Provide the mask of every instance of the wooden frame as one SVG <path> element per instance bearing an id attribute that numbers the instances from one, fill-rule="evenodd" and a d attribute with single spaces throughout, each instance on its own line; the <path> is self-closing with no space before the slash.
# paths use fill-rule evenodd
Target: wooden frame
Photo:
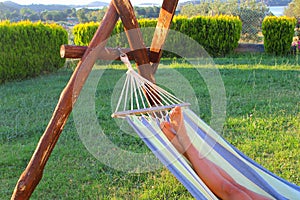
<path id="1" fill-rule="evenodd" d="M 19 178 L 12 195 L 11 199 L 29 199 L 34 190 L 42 178 L 44 168 L 56 144 L 82 88 L 90 73 L 94 64 L 97 59 L 115 59 L 119 55 L 117 49 L 106 48 L 106 41 L 109 37 L 119 17 L 121 18 L 130 45 L 130 49 L 122 49 L 122 51 L 128 54 L 129 58 L 135 60 L 139 73 L 145 78 L 155 83 L 154 75 L 158 66 L 162 53 L 162 48 L 165 42 L 171 23 L 173 17 L 179 0 L 164 0 L 160 13 L 151 46 L 149 50 L 145 47 L 143 40 L 130 0 L 112 0 L 104 17 L 88 47 L 80 47 L 64 45 L 61 49 L 61 53 L 64 57 L 75 58 L 81 58 L 67 85 L 62 92 L 56 107 L 46 129 L 43 134 L 26 168 Z M 100 54 L 93 53 L 94 49 L 101 50 Z"/>
<path id="2" fill-rule="evenodd" d="M 188 103 L 179 103 L 181 104 L 176 104 L 164 106 L 151 107 L 149 108 L 137 109 L 125 111 L 121 111 L 113 113 L 112 116 L 114 118 L 123 118 L 129 115 L 136 115 L 149 114 L 164 111 L 168 111 L 176 107 L 176 106 L 183 107 L 188 107 L 192 105 Z"/>

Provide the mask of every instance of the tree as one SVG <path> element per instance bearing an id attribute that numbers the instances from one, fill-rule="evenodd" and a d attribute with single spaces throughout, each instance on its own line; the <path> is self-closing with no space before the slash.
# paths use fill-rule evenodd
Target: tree
<path id="1" fill-rule="evenodd" d="M 41 20 L 41 19 L 38 13 L 34 13 L 32 14 L 27 18 L 31 21 L 36 21 Z"/>
<path id="2" fill-rule="evenodd" d="M 79 9 L 76 14 L 78 19 L 80 23 L 84 23 L 88 22 L 88 17 L 87 19 L 86 14 L 88 9 L 84 8 L 80 9 Z"/>
<path id="3" fill-rule="evenodd" d="M 293 0 L 284 11 L 284 15 L 291 17 L 296 17 L 298 20 L 295 31 L 295 36 L 296 36 L 300 37 L 300 0 Z"/>
<path id="4" fill-rule="evenodd" d="M 43 19 L 46 21 L 52 21 L 53 20 L 53 16 L 51 12 L 46 11 L 46 12 L 43 13 Z"/>
<path id="5" fill-rule="evenodd" d="M 20 11 L 20 13 L 22 17 L 22 19 L 28 19 L 30 15 L 31 15 L 35 12 L 28 8 L 21 8 Z"/>
<path id="6" fill-rule="evenodd" d="M 146 15 L 146 11 L 144 7 L 134 7 L 135 14 L 137 17 L 138 18 L 146 18 L 145 15 Z"/>
<path id="7" fill-rule="evenodd" d="M 20 19 L 20 15 L 19 12 L 15 11 L 14 11 L 10 13 L 10 20 L 13 21 L 18 21 Z"/>
<path id="8" fill-rule="evenodd" d="M 287 8 L 285 8 L 284 13 L 284 15 L 291 17 L 293 17 L 300 18 L 300 0 L 294 0 L 290 3 L 289 3 Z"/>

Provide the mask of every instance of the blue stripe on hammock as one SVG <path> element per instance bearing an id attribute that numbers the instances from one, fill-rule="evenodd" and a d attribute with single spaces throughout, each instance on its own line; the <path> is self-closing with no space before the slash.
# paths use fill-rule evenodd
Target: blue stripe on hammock
<path id="1" fill-rule="evenodd" d="M 193 185 L 173 164 L 169 162 L 168 158 L 164 157 L 154 144 L 151 143 L 143 133 L 128 116 L 126 118 L 128 122 L 138 134 L 146 144 L 152 151 L 157 157 L 177 178 L 187 189 L 196 199 L 202 200 L 206 200 L 207 198 L 200 192 L 198 188 Z M 176 155 L 174 151 L 170 148 L 153 128 L 149 123 L 143 116 L 141 120 L 141 121 L 153 134 L 168 150 L 170 152 L 175 155 Z M 178 159 L 178 160 L 182 166 L 184 166 L 187 171 L 189 171 L 189 170 L 182 162 L 182 160 Z M 194 178 L 193 173 L 190 173 Z M 196 181 L 198 178 L 197 176 Z"/>
<path id="2" fill-rule="evenodd" d="M 215 140 L 210 136 L 195 123 L 194 123 L 192 119 L 188 118 L 190 117 L 184 113 L 184 118 L 186 122 L 190 124 L 190 125 L 200 137 L 204 139 L 206 142 L 208 144 L 220 155 L 231 164 L 231 166 L 237 170 L 262 189 L 275 198 L 279 200 L 283 199 L 281 200 L 287 199 L 279 193 L 270 185 L 254 170 L 246 164 L 239 159 L 233 154 L 221 145 Z M 256 167 L 259 164 L 255 163 L 254 163 Z"/>
<path id="3" fill-rule="evenodd" d="M 276 179 L 286 185 L 294 189 L 299 192 L 300 192 L 300 186 L 297 186 L 297 185 L 287 181 L 287 180 L 284 179 L 269 171 L 265 168 L 257 163 L 253 160 L 247 156 L 242 152 L 239 150 L 234 146 L 227 141 L 223 139 L 222 141 L 226 143 L 228 145 L 238 154 L 244 159 L 259 169 L 264 172 L 268 175 Z M 195 113 L 194 114 L 192 110 L 188 110 L 191 112 L 196 116 Z M 186 114 L 184 115 L 188 116 L 190 115 Z M 189 117 L 190 119 L 192 118 L 190 117 Z M 191 121 L 193 121 L 192 119 Z M 299 198 L 300 200 L 300 197 Z"/>
<path id="4" fill-rule="evenodd" d="M 227 141 L 223 139 L 222 141 L 229 145 L 232 149 L 244 159 L 262 171 L 273 178 L 276 179 L 281 182 L 285 185 L 288 186 L 296 191 L 298 191 L 300 194 L 300 186 L 297 186 L 297 185 L 287 181 L 287 180 L 284 179 L 269 171 L 265 168 L 260 165 L 250 158 L 245 155 L 244 153 L 239 150 L 234 146 Z M 193 111 L 190 110 L 190 112 L 191 112 L 196 116 L 193 112 Z M 300 195 L 299 198 L 300 200 Z"/>
<path id="5" fill-rule="evenodd" d="M 265 168 L 257 163 L 253 160 L 247 156 L 242 152 L 234 146 L 227 141 L 223 139 L 222 141 L 226 143 L 228 145 L 238 154 L 244 159 L 246 160 L 253 165 L 267 174 L 288 186 L 300 192 L 300 186 L 298 186 L 280 177 L 269 171 Z M 196 117 L 196 115 L 191 109 L 190 112 L 192 112 Z M 190 115 L 186 114 L 184 115 L 188 116 Z M 191 119 L 190 116 L 189 118 Z"/>
<path id="6" fill-rule="evenodd" d="M 176 152 L 174 152 L 174 150 L 170 148 L 170 146 L 162 139 L 160 135 L 156 133 L 156 131 L 157 130 L 153 129 L 152 125 L 143 117 L 141 120 L 144 125 L 153 133 L 155 133 L 156 138 L 158 139 L 160 143 L 164 145 L 168 150 L 170 152 L 176 157 L 177 157 Z M 177 160 L 182 166 L 184 166 L 185 169 L 190 172 L 191 169 L 193 172 L 195 171 L 190 168 L 187 168 L 186 166 L 187 164 L 185 160 L 183 164 L 183 160 L 178 157 Z M 198 175 L 195 174 L 197 173 L 190 173 L 192 177 L 196 180 L 197 180 L 198 183 L 201 184 L 198 180 L 199 179 Z M 168 163 L 167 161 L 169 161 L 167 157 L 166 159 L 166 164 Z M 173 164 L 169 162 L 169 165 L 171 165 Z"/>
<path id="7" fill-rule="evenodd" d="M 196 124 L 190 116 L 184 113 L 185 121 L 194 129 L 197 134 L 201 137 L 220 155 L 231 164 L 233 168 L 234 168 L 259 187 L 275 198 L 278 199 L 287 199 L 273 188 L 272 186 L 268 184 L 266 180 L 262 177 L 250 166 L 243 162 L 243 159 L 247 161 L 253 165 L 267 174 L 280 181 L 296 191 L 300 191 L 300 187 L 289 182 L 279 177 L 267 170 L 251 159 L 238 150 L 232 145 L 225 140 L 222 140 L 232 148 L 238 154 L 242 157 L 242 160 L 238 158 L 219 143 L 205 132 L 201 127 Z M 199 189 L 188 180 L 173 164 L 170 164 L 170 161 L 162 154 L 158 150 L 156 146 L 150 142 L 145 134 L 144 136 L 143 130 L 138 128 L 131 119 L 127 117 L 127 120 L 148 146 L 155 154 L 168 168 L 183 184 L 190 192 L 195 198 L 200 199 L 206 199 Z M 146 119 L 142 118 L 142 123 L 159 141 L 162 144 L 174 155 L 173 149 L 170 149 L 167 144 L 160 136 L 152 126 Z M 181 160 L 178 160 L 182 166 L 184 166 L 188 172 L 190 171 L 186 167 Z M 194 175 L 193 173 L 190 175 Z M 204 190 L 206 189 L 202 187 Z"/>
<path id="8" fill-rule="evenodd" d="M 286 185 L 300 192 L 300 187 L 274 174 L 263 167 L 257 163 L 253 160 L 248 157 L 242 152 L 236 148 L 236 147 L 229 143 L 225 140 L 225 142 L 229 145 L 230 145 L 231 148 L 242 157 L 253 165 L 255 166 L 267 174 L 278 180 L 282 182 Z"/>

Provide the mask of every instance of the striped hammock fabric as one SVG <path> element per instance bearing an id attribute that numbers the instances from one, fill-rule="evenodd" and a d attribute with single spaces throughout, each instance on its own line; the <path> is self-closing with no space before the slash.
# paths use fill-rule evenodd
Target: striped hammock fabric
<path id="1" fill-rule="evenodd" d="M 121 54 L 120 58 L 128 68 L 125 82 L 122 89 L 118 103 L 112 117 L 122 118 L 126 118 L 128 122 L 147 145 L 158 158 L 182 183 L 196 199 L 218 199 L 199 177 L 191 167 L 188 162 L 173 146 L 160 129 L 160 122 L 163 120 L 168 120 L 168 111 L 176 106 L 181 106 L 187 132 L 193 144 L 198 150 L 200 154 L 221 168 L 235 180 L 239 184 L 257 193 L 272 199 L 283 199 L 300 200 L 300 187 L 284 180 L 268 171 L 246 156 L 230 144 L 206 124 L 195 114 L 187 107 L 189 105 L 163 89 L 145 79 L 134 71 L 125 53 Z"/>
<path id="2" fill-rule="evenodd" d="M 187 132 L 193 143 L 200 153 L 227 172 L 236 182 L 248 189 L 272 199 L 283 199 L 300 200 L 300 187 L 289 182 L 273 174 L 246 156 L 229 143 L 213 130 L 195 114 L 189 108 L 182 108 Z M 218 199 L 198 176 L 194 171 L 186 160 L 172 145 L 160 129 L 160 122 L 156 119 L 150 116 L 144 116 L 128 115 L 126 118 L 128 122 L 147 145 L 158 158 L 176 177 L 188 190 L 196 199 Z"/>

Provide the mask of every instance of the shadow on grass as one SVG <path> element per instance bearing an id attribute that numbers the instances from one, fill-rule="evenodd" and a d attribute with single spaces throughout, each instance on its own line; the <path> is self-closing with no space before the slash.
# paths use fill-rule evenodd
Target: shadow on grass
<path id="1" fill-rule="evenodd" d="M 223 79 L 226 91 L 227 115 L 223 135 L 247 155 L 277 174 L 286 179 L 299 185 L 300 136 L 299 131 L 300 112 L 299 85 L 300 68 L 282 58 L 275 69 L 273 65 L 274 61 L 259 61 L 259 56 L 255 65 L 250 63 L 248 55 L 244 58 L 231 58 L 215 60 Z M 96 159 L 86 150 L 79 137 L 74 126 L 73 117 L 71 116 L 47 164 L 43 178 L 33 195 L 33 199 L 87 199 L 91 198 L 112 199 L 156 198 L 161 199 L 167 197 L 171 199 L 188 195 L 185 189 L 171 176 L 164 169 L 156 172 L 137 174 L 129 174 L 117 171 L 106 166 Z M 0 165 L 1 181 L 0 199 L 9 199 L 18 178 L 26 166 L 46 125 L 50 119 L 61 92 L 70 77 L 71 71 L 67 70 L 62 70 L 54 74 L 18 82 L 13 82 L 0 85 L 0 139 L 1 147 Z M 97 116 L 109 138 L 122 148 L 132 151 L 143 152 L 148 151 L 138 138 L 123 133 L 110 118 L 111 112 L 111 96 L 114 84 L 125 74 L 126 70 L 123 66 L 110 66 L 102 76 L 95 95 Z M 163 60 L 162 65 L 157 75 L 162 77 L 167 76 L 171 68 L 175 70 L 188 80 L 199 100 L 200 117 L 209 123 L 211 112 L 210 96 L 204 81 L 197 71 L 183 61 Z M 257 67 L 259 62 L 261 66 Z"/>

